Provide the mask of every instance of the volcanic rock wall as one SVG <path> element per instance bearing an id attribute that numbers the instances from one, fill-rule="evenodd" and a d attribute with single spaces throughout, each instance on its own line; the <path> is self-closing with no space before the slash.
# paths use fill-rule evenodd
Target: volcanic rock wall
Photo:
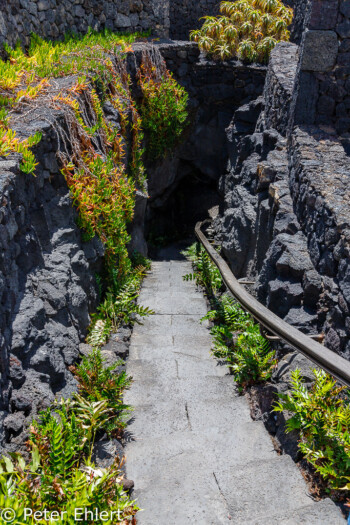
<path id="1" fill-rule="evenodd" d="M 169 5 L 161 0 L 75 0 L 0 0 L 0 43 L 5 41 L 12 45 L 19 39 L 27 44 L 31 33 L 35 33 L 42 37 L 56 39 L 62 37 L 66 32 L 85 33 L 90 26 L 93 30 L 109 29 L 113 31 L 143 31 L 150 30 L 161 35 L 167 35 L 169 28 Z"/>
<path id="2" fill-rule="evenodd" d="M 294 28 L 294 36 L 296 41 L 301 40 L 299 71 L 295 95 L 295 111 L 293 115 L 294 123 L 298 124 L 333 125 L 339 135 L 346 135 L 350 130 L 350 3 L 346 0 L 307 0 L 309 1 L 298 2 L 296 8 L 296 24 Z"/>
<path id="3" fill-rule="evenodd" d="M 97 31 L 107 28 L 112 31 L 151 31 L 153 35 L 168 36 L 179 39 L 188 39 L 189 31 L 199 26 L 199 18 L 205 15 L 214 14 L 217 10 L 217 0 L 102 0 L 0 0 L 0 45 L 4 42 L 13 45 L 19 40 L 28 45 L 31 32 L 45 38 L 56 39 L 62 38 L 66 32 L 81 33 L 86 33 L 89 27 Z"/>
<path id="4" fill-rule="evenodd" d="M 23 121 L 21 133 L 41 129 L 44 137 L 35 152 L 39 163 L 35 177 L 19 172 L 19 161 L 14 158 L 0 161 L 0 241 L 1 245 L 0 268 L 0 310 L 1 328 L 0 345 L 1 367 L 1 414 L 3 422 L 1 439 L 12 440 L 13 451 L 23 442 L 22 430 L 35 414 L 49 405 L 56 393 L 68 394 L 75 386 L 75 382 L 68 368 L 79 356 L 79 343 L 83 341 L 90 321 L 89 313 L 97 306 L 98 292 L 95 275 L 101 264 L 103 253 L 102 244 L 96 239 L 88 243 L 82 242 L 81 234 L 76 224 L 76 216 L 65 180 L 60 173 L 56 159 L 57 145 L 57 136 L 52 126 L 43 120 L 47 115 L 44 110 L 27 127 Z"/>
<path id="5" fill-rule="evenodd" d="M 191 30 L 200 28 L 203 22 L 199 19 L 207 14 L 212 16 L 218 14 L 219 8 L 220 0 L 170 0 L 170 7 L 169 15 L 170 19 L 170 32 L 169 36 L 172 38 L 182 40 L 188 40 L 189 34 Z"/>
<path id="6" fill-rule="evenodd" d="M 307 333 L 324 333 L 326 346 L 350 359 L 349 334 L 350 278 L 349 222 L 350 212 L 349 176 L 350 172 L 348 136 L 339 125 L 348 117 L 344 101 L 338 112 L 329 112 L 326 119 L 319 109 L 323 89 L 332 86 L 334 99 L 347 100 L 349 93 L 346 78 L 350 63 L 342 49 L 344 40 L 333 31 L 337 44 L 334 65 L 329 71 L 320 71 L 322 62 L 314 60 L 314 69 L 311 73 L 310 48 L 308 42 L 312 39 L 321 57 L 329 57 L 329 29 L 311 29 L 305 28 L 299 49 L 295 44 L 279 44 L 272 53 L 263 98 L 238 109 L 227 131 L 230 161 L 228 173 L 221 178 L 221 189 L 226 199 L 216 228 L 225 253 L 237 276 L 251 275 L 256 277 L 255 291 L 259 299 L 284 319 Z M 309 3 L 311 26 L 334 23 L 343 24 L 344 2 L 325 1 Z M 327 99 L 327 107 L 334 108 L 338 106 Z M 305 71 L 304 64 L 309 64 L 310 72 Z M 333 14 L 326 20 L 327 9 Z M 304 124 L 306 119 L 311 120 L 311 125 Z M 335 13 L 330 9 L 333 4 Z M 340 66 L 341 59 L 346 61 Z"/>

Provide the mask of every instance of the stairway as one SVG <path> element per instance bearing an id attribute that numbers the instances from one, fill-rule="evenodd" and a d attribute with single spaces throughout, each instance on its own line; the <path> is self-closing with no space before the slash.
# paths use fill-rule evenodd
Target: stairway
<path id="1" fill-rule="evenodd" d="M 138 525 L 244 525 L 340 525 L 346 522 L 331 499 L 315 503 L 308 493 L 307 486 L 299 470 L 288 455 L 277 456 L 263 423 L 252 421 L 247 400 L 238 394 L 231 376 L 227 374 L 227 369 L 210 356 L 211 339 L 207 326 L 199 320 L 208 311 L 205 298 L 192 282 L 184 282 L 182 276 L 191 271 L 191 264 L 180 261 L 166 261 L 152 263 L 152 270 L 145 279 L 139 302 L 155 310 L 155 314 L 146 319 L 143 325 L 136 325 L 132 336 L 127 372 L 134 377 L 134 382 L 124 401 L 136 407 L 127 430 L 126 464 L 127 476 L 135 482 L 135 497 L 143 510 L 137 514 Z"/>

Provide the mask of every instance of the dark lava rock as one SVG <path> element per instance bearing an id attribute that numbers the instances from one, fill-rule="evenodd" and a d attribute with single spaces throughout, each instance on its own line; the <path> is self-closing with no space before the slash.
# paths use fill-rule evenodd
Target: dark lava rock
<path id="1" fill-rule="evenodd" d="M 99 467 L 104 468 L 110 467 L 114 462 L 116 457 L 120 458 L 124 457 L 124 449 L 121 443 L 118 440 L 114 439 L 112 440 L 108 440 L 98 441 L 94 446 L 92 457 L 93 462 Z"/>

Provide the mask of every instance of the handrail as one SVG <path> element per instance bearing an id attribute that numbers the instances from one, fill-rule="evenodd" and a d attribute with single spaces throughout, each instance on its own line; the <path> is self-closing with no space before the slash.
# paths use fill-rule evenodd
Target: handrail
<path id="1" fill-rule="evenodd" d="M 315 341 L 294 327 L 284 321 L 260 303 L 239 284 L 228 265 L 211 245 L 201 229 L 205 221 L 196 223 L 195 232 L 196 236 L 205 249 L 212 261 L 218 268 L 224 282 L 229 290 L 235 298 L 252 316 L 256 320 L 270 332 L 277 336 L 316 364 L 332 375 L 343 384 L 350 387 L 350 362 Z"/>

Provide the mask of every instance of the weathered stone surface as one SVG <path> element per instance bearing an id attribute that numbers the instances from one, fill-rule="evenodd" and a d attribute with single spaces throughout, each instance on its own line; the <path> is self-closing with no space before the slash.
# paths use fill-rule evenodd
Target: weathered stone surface
<path id="1" fill-rule="evenodd" d="M 123 458 L 124 456 L 124 449 L 121 443 L 117 439 L 109 440 L 98 440 L 93 449 L 92 460 L 98 467 L 103 468 L 107 468 L 111 466 L 115 461 L 116 457 Z"/>
<path id="2" fill-rule="evenodd" d="M 272 51 L 264 90 L 265 104 L 265 117 L 267 129 L 273 128 L 283 135 L 285 135 L 288 126 L 290 106 L 296 73 L 298 58 L 298 48 L 295 44 L 283 42 L 277 45 Z"/>
<path id="3" fill-rule="evenodd" d="M 310 503 L 305 483 L 297 467 L 288 456 L 278 456 L 262 422 L 251 420 L 249 406 L 245 397 L 239 396 L 230 375 L 217 376 L 218 366 L 212 358 L 208 359 L 210 344 L 207 328 L 200 324 L 200 315 L 167 314 L 168 309 L 165 303 L 158 300 L 172 291 L 172 281 L 176 283 L 178 300 L 182 303 L 184 311 L 199 297 L 192 282 L 185 282 L 179 278 L 188 271 L 188 263 L 161 262 L 154 266 L 144 282 L 146 297 L 153 297 L 157 312 L 157 322 L 151 317 L 146 319 L 144 325 L 135 327 L 131 340 L 130 359 L 127 366 L 128 372 L 135 375 L 135 381 L 126 395 L 126 402 L 134 404 L 135 409 L 128 426 L 126 451 L 127 461 L 127 473 L 135 482 L 135 496 L 143 510 L 137 517 L 139 525 L 193 523 L 200 525 L 237 524 L 276 522 L 279 507 L 293 515 Z M 335 504 L 328 504 L 327 514 L 337 525 L 343 522 Z M 192 332 L 184 331 L 185 319 L 191 317 Z M 317 505 L 311 514 L 322 519 L 323 505 L 319 511 Z M 154 334 L 162 326 L 165 334 L 173 333 L 170 343 L 168 336 Z M 137 354 L 142 349 L 142 363 Z M 314 525 L 313 521 L 304 521 L 308 525 Z M 292 446 L 297 447 L 295 439 Z"/>
<path id="4" fill-rule="evenodd" d="M 169 11 L 169 2 L 164 3 L 157 0 L 149 0 L 130 2 L 125 2 L 118 0 L 104 0 L 100 2 L 82 0 L 78 3 L 74 0 L 66 0 L 62 2 L 58 0 L 11 0 L 1 3 L 0 32 L 0 42 L 6 41 L 12 46 L 20 39 L 25 45 L 29 43 L 30 36 L 33 32 L 45 38 L 58 39 L 68 32 L 75 32 L 86 33 L 89 27 L 96 31 L 106 28 L 113 31 L 139 31 L 152 30 L 155 35 L 168 36 L 170 24 Z M 174 19 L 174 32 L 179 33 L 182 29 Z M 199 16 L 206 14 L 202 11 L 207 5 L 199 7 L 198 12 Z"/>
<path id="5" fill-rule="evenodd" d="M 322 72 L 331 70 L 335 64 L 338 51 L 338 41 L 336 33 L 332 31 L 325 31 L 311 30 L 306 33 L 303 53 L 302 68 L 303 71 L 317 71 Z"/>

